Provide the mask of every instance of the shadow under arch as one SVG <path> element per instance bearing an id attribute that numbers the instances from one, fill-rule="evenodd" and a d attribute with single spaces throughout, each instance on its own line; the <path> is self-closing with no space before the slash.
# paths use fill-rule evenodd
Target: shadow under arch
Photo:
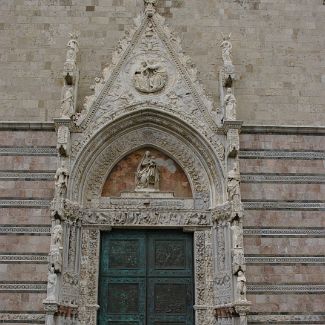
<path id="1" fill-rule="evenodd" d="M 147 146 L 155 148 L 163 152 L 174 160 L 184 171 L 190 182 L 196 208 L 205 209 L 214 207 L 225 202 L 224 170 L 216 152 L 211 145 L 200 132 L 185 122 L 174 116 L 151 107 L 146 107 L 140 110 L 130 113 L 103 126 L 91 137 L 79 151 L 72 165 L 68 193 L 68 199 L 75 201 L 85 207 L 91 207 L 92 202 L 100 197 L 102 188 L 107 177 L 114 166 L 125 156 L 135 150 Z"/>

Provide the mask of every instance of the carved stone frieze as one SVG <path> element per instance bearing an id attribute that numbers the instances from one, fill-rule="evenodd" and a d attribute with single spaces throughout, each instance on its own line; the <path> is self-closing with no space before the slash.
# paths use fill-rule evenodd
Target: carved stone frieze
<path id="1" fill-rule="evenodd" d="M 163 208 L 176 209 L 194 209 L 194 199 L 167 198 L 160 197 L 156 198 L 149 197 L 141 198 L 142 197 L 136 198 L 130 197 L 126 198 L 122 197 L 121 198 L 101 197 L 97 204 L 94 200 L 93 208 L 108 209 L 114 208 L 119 209 L 121 208 L 124 209 L 127 207 L 130 208 L 145 208 L 159 209 Z"/>
<path id="2" fill-rule="evenodd" d="M 63 273 L 63 278 L 61 290 L 60 303 L 67 306 L 72 305 L 76 305 L 79 301 L 79 274 L 66 271 L 66 272 Z"/>
<path id="3" fill-rule="evenodd" d="M 114 210 L 101 210 L 86 217 L 83 221 L 84 224 L 113 225 L 122 225 L 126 226 L 128 225 L 151 226 L 206 226 L 211 225 L 211 213 L 198 210 L 186 211 L 168 210 L 140 209 L 136 210 L 132 209 L 118 209 Z"/>

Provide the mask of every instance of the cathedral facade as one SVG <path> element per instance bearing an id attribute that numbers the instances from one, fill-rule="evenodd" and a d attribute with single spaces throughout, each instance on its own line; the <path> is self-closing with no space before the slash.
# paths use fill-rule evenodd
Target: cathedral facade
<path id="1" fill-rule="evenodd" d="M 319 0 L 305 0 L 282 2 L 251 0 L 184 1 L 180 0 L 100 0 L 82 1 L 62 0 L 40 1 L 14 0 L 0 5 L 3 9 L 3 49 L 1 67 L 4 76 L 1 85 L 3 121 L 0 125 L 1 196 L 0 319 L 3 324 L 90 325 L 166 325 L 325 324 L 324 228 L 325 220 L 325 161 L 324 50 L 324 4 Z"/>

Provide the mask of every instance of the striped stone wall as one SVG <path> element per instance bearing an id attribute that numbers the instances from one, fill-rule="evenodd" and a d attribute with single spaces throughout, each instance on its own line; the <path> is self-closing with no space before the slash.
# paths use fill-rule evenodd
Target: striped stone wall
<path id="1" fill-rule="evenodd" d="M 242 194 L 245 207 L 244 233 L 247 268 L 248 298 L 253 304 L 248 324 L 325 324 L 325 238 L 324 234 L 325 218 L 325 130 L 321 128 L 252 127 L 244 126 L 241 135 L 241 152 Z M 42 302 L 46 294 L 47 268 L 47 255 L 49 250 L 50 232 L 49 203 L 53 195 L 54 183 L 54 172 L 56 168 L 56 137 L 53 124 L 3 123 L 0 127 L 0 300 L 0 323 L 7 325 L 12 324 L 36 324 L 45 323 Z"/>
<path id="2" fill-rule="evenodd" d="M 240 164 L 242 177 L 241 190 L 245 207 L 244 234 L 245 251 L 247 266 L 248 298 L 253 304 L 248 324 L 325 324 L 325 183 L 325 152 L 324 129 L 261 127 L 244 127 L 240 137 L 241 143 Z"/>
<path id="3" fill-rule="evenodd" d="M 47 268 L 47 258 L 50 240 L 50 228 L 49 203 L 53 196 L 54 186 L 54 175 L 56 168 L 56 136 L 53 124 L 35 123 L 31 124 L 25 123 L 7 124 L 1 123 L 0 128 L 0 213 L 1 217 L 0 236 L 0 324 L 39 324 L 44 323 L 44 314 L 42 301 L 46 296 Z"/>

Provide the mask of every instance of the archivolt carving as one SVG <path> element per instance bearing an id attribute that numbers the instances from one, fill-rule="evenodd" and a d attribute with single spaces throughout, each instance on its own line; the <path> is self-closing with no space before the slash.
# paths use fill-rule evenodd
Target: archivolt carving
<path id="1" fill-rule="evenodd" d="M 84 202 L 100 197 L 102 187 L 112 167 L 124 156 L 140 147 L 151 146 L 163 151 L 174 159 L 184 170 L 190 181 L 196 202 L 196 207 L 205 208 L 209 206 L 209 198 L 212 205 L 223 202 L 223 197 L 222 170 L 216 155 L 212 153 L 210 148 L 194 133 L 176 121 L 152 111 L 146 111 L 146 115 L 138 114 L 131 115 L 126 119 L 102 130 L 85 147 L 79 156 L 75 158 L 77 162 L 73 169 L 68 196 L 75 201 Z"/>

